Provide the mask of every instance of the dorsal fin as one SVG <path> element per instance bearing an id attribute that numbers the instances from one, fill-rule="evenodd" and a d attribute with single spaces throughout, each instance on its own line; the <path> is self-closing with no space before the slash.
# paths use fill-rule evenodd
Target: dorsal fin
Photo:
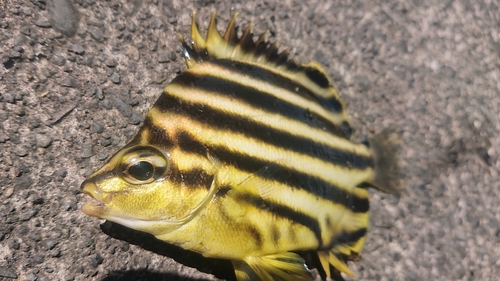
<path id="1" fill-rule="evenodd" d="M 201 34 L 195 18 L 196 14 L 193 10 L 192 20 L 191 35 L 193 40 L 192 44 L 187 44 L 184 40 L 182 36 L 180 36 L 183 46 L 183 55 L 186 61 L 186 65 L 190 68 L 206 60 L 217 59 L 231 59 L 237 61 L 242 61 L 260 66 L 268 69 L 299 83 L 317 95 L 320 103 L 327 108 L 337 112 L 342 112 L 343 106 L 336 90 L 331 84 L 331 80 L 322 67 L 317 62 L 311 62 L 307 64 L 298 64 L 294 60 L 289 58 L 289 48 L 278 53 L 278 42 L 271 43 L 266 40 L 268 30 L 262 34 L 254 41 L 251 30 L 252 26 L 251 22 L 244 30 L 240 38 L 238 37 L 235 23 L 238 13 L 235 13 L 229 23 L 224 35 L 220 34 L 216 26 L 216 12 L 212 13 L 211 19 L 207 31 L 207 35 L 205 39 Z M 335 103 L 328 102 L 335 100 Z"/>

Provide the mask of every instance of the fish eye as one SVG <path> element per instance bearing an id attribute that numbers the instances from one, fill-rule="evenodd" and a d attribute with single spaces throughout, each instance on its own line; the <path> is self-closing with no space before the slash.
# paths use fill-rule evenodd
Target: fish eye
<path id="1" fill-rule="evenodd" d="M 124 154 L 121 159 L 121 164 L 117 166 L 117 173 L 122 176 L 123 179 L 129 183 L 138 185 L 150 183 L 163 178 L 168 168 L 168 161 L 166 156 L 157 149 L 152 147 L 133 147 Z"/>
<path id="2" fill-rule="evenodd" d="M 143 181 L 149 180 L 152 177 L 154 173 L 154 168 L 152 164 L 146 161 L 140 161 L 128 167 L 128 174 L 138 180 Z"/>

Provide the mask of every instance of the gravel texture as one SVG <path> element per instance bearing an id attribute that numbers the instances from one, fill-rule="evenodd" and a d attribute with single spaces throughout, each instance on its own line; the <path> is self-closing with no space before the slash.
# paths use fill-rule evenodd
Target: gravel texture
<path id="1" fill-rule="evenodd" d="M 211 11 L 217 10 L 221 30 L 234 11 L 239 11 L 239 26 L 253 21 L 255 34 L 270 29 L 270 39 L 290 48 L 300 61 L 319 60 L 334 79 L 349 110 L 357 139 L 391 127 L 400 137 L 400 165 L 403 172 L 406 195 L 399 199 L 372 190 L 372 224 L 361 262 L 350 264 L 359 280 L 499 280 L 500 276 L 500 89 L 500 18 L 498 1 L 480 0 L 297 1 L 289 1 L 73 0 L 2 0 L 0 7 L 0 280 L 213 280 L 233 278 L 231 267 L 226 261 L 211 260 L 153 240 L 150 236 L 84 215 L 79 209 L 88 198 L 79 192 L 80 183 L 120 148 L 138 129 L 146 113 L 167 83 L 185 68 L 180 53 L 178 34 L 189 35 L 191 11 L 196 9 L 199 23 L 206 28 Z"/>

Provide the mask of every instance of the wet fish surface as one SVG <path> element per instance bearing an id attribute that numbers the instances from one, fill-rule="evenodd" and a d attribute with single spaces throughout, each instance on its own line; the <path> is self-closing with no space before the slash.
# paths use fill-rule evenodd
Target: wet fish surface
<path id="1" fill-rule="evenodd" d="M 224 35 L 217 30 L 214 12 L 209 25 L 206 38 L 201 34 L 193 16 L 191 35 L 194 43 L 189 44 L 181 37 L 183 53 L 188 69 L 179 75 L 168 85 L 147 115 L 137 135 L 106 164 L 82 183 L 82 191 L 94 198 L 81 208 L 85 214 L 115 222 L 131 228 L 153 234 L 158 239 L 210 257 L 232 260 L 237 280 L 313 280 L 302 256 L 305 252 L 317 261 L 321 276 L 343 281 L 342 273 L 354 276 L 346 263 L 359 259 L 365 241 L 369 223 L 369 187 L 392 193 L 398 193 L 397 168 L 394 149 L 386 133 L 362 143 L 350 141 L 352 132 L 345 107 L 324 69 L 318 63 L 299 64 L 289 57 L 289 51 L 278 52 L 278 45 L 267 42 L 265 33 L 254 40 L 250 24 L 238 37 L 234 15 Z"/>

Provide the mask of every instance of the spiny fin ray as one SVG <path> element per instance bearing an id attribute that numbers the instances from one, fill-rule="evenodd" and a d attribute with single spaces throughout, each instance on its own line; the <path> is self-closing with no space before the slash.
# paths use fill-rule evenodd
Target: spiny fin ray
<path id="1" fill-rule="evenodd" d="M 336 103 L 341 103 L 337 91 L 331 84 L 331 80 L 325 71 L 319 64 L 314 62 L 306 64 L 297 64 L 294 59 L 289 58 L 289 48 L 279 53 L 278 42 L 271 43 L 266 39 L 269 32 L 265 31 L 254 41 L 252 31 L 251 33 L 252 24 L 251 23 L 245 28 L 240 38 L 237 34 L 236 21 L 237 12 L 234 14 L 229 23 L 224 35 L 221 35 L 217 29 L 216 22 L 216 13 L 213 12 L 208 26 L 206 39 L 201 34 L 195 19 L 195 12 L 193 12 L 191 34 L 193 41 L 192 47 L 183 42 L 183 47 L 189 49 L 183 54 L 188 54 L 191 56 L 184 56 L 188 68 L 194 67 L 197 64 L 209 59 L 231 59 L 237 61 L 242 61 L 255 64 L 268 69 L 299 83 L 313 92 L 323 100 L 322 103 L 326 108 L 330 108 L 329 104 L 329 99 L 339 101 Z M 193 52 L 198 53 L 198 55 L 194 57 Z"/>
<path id="2" fill-rule="evenodd" d="M 290 280 L 301 281 L 313 281 L 312 276 L 307 268 L 303 259 L 298 254 L 289 252 L 264 256 L 247 256 L 244 261 L 233 261 L 233 265 L 235 269 L 236 275 L 238 281 L 272 280 L 277 281 L 286 281 Z"/>

